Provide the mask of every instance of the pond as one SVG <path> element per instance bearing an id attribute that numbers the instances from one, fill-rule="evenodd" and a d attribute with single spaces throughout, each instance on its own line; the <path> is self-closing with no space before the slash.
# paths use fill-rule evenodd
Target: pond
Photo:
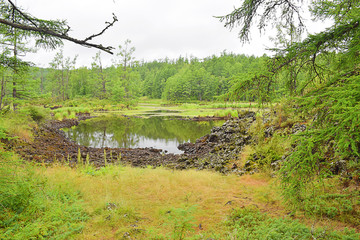
<path id="1" fill-rule="evenodd" d="M 173 116 L 155 116 L 148 118 L 114 116 L 110 117 L 99 117 L 83 121 L 77 126 L 67 129 L 63 129 L 67 137 L 81 145 L 100 148 L 106 147 L 115 148 L 141 148 L 150 147 L 162 150 L 169 153 L 183 153 L 177 147 L 179 144 L 187 142 L 194 142 L 199 138 L 210 133 L 213 127 L 221 125 L 224 121 L 204 121 L 200 122 L 188 120 L 180 120 Z"/>

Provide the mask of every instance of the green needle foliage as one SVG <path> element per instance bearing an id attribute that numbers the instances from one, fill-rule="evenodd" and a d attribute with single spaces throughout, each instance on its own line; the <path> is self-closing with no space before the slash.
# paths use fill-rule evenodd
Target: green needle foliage
<path id="1" fill-rule="evenodd" d="M 340 173 L 345 177 L 358 181 L 359 177 L 360 130 L 360 76 L 360 2 L 355 0 L 337 1 L 317 0 L 305 5 L 303 1 L 293 0 L 288 1 L 270 0 L 243 1 L 242 6 L 226 16 L 220 18 L 229 29 L 240 25 L 240 37 L 244 42 L 249 40 L 250 27 L 257 20 L 256 16 L 260 16 L 258 28 L 264 31 L 269 24 L 273 24 L 282 30 L 287 29 L 287 36 L 279 32 L 277 39 L 284 47 L 273 49 L 276 55 L 268 61 L 268 71 L 256 75 L 250 80 L 242 81 L 236 88 L 240 90 L 250 92 L 253 96 L 257 93 L 259 102 L 270 101 L 275 99 L 279 90 L 285 87 L 287 95 L 297 96 L 293 106 L 294 112 L 311 124 L 304 133 L 295 135 L 293 141 L 294 149 L 282 164 L 281 175 L 284 198 L 290 202 L 298 202 L 309 196 L 316 181 Z M 331 20 L 332 26 L 319 33 L 309 35 L 301 41 L 301 34 L 304 28 L 300 9 L 307 8 L 315 21 L 326 20 Z M 344 163 L 340 170 L 333 167 L 340 163 Z"/>
<path id="2" fill-rule="evenodd" d="M 312 182 L 316 177 L 324 178 L 332 175 L 331 166 L 342 161 L 348 163 L 353 162 L 359 165 L 353 169 L 349 168 L 347 170 L 350 178 L 358 178 L 360 174 L 359 170 L 360 144 L 360 76 L 354 76 L 344 81 L 320 89 L 314 93 L 302 98 L 302 105 L 301 110 L 316 116 L 311 127 L 304 133 L 295 137 L 294 139 L 297 146 L 288 158 L 282 169 L 283 178 L 282 178 L 286 199 L 290 199 L 295 198 L 301 201 L 302 193 L 306 192 L 308 183 Z"/>

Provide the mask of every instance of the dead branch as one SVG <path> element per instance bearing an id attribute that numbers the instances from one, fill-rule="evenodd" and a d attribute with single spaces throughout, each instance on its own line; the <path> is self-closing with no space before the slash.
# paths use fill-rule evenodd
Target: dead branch
<path id="1" fill-rule="evenodd" d="M 114 25 L 115 22 L 118 21 L 118 20 L 115 14 L 113 12 L 113 20 L 110 24 L 110 22 L 105 22 L 107 25 L 100 33 L 92 35 L 86 38 L 84 41 L 87 41 L 92 40 L 92 39 L 101 35 L 109 28 Z"/>

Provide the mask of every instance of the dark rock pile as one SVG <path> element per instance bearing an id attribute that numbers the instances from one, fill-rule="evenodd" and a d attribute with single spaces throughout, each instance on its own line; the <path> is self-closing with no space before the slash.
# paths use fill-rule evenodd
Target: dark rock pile
<path id="1" fill-rule="evenodd" d="M 181 163 L 176 167 L 181 168 L 195 167 L 199 169 L 214 169 L 217 171 L 225 173 L 230 172 L 242 173 L 242 170 L 235 164 L 229 166 L 230 161 L 235 161 L 239 159 L 244 146 L 250 143 L 251 137 L 249 134 L 249 129 L 251 125 L 255 120 L 255 113 L 246 111 L 241 114 L 238 119 L 232 119 L 227 121 L 220 127 L 214 127 L 210 134 L 204 136 L 197 140 L 196 143 L 189 143 L 181 144 L 178 148 L 184 151 L 184 153 L 180 158 L 178 162 Z"/>

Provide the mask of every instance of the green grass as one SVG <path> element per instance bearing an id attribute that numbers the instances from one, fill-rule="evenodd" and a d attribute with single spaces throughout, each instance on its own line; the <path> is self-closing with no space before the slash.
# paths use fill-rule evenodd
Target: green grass
<path id="1" fill-rule="evenodd" d="M 238 117 L 239 112 L 237 111 L 239 110 L 225 109 L 224 110 L 220 110 L 216 112 L 215 111 L 215 116 L 218 117 L 231 117 L 235 118 Z"/>
<path id="2" fill-rule="evenodd" d="M 76 114 L 81 113 L 90 113 L 92 112 L 91 108 L 87 107 L 63 107 L 59 108 L 52 110 L 53 116 L 54 114 L 54 119 L 59 120 L 67 119 L 71 119 L 76 118 Z"/>
<path id="3" fill-rule="evenodd" d="M 252 104 L 250 109 L 249 109 L 250 105 L 249 103 L 225 103 L 207 102 L 185 103 L 172 104 L 171 102 L 166 102 L 162 100 L 155 100 L 153 99 L 140 102 L 138 106 L 131 108 L 133 109 L 119 111 L 120 114 L 124 114 L 129 116 L 136 115 L 140 115 L 148 113 L 155 110 L 165 110 L 174 111 L 174 113 L 164 113 L 161 115 L 174 115 L 186 117 L 205 117 L 209 116 L 224 117 L 238 117 L 238 112 L 242 110 L 250 110 L 255 110 L 256 105 Z"/>

